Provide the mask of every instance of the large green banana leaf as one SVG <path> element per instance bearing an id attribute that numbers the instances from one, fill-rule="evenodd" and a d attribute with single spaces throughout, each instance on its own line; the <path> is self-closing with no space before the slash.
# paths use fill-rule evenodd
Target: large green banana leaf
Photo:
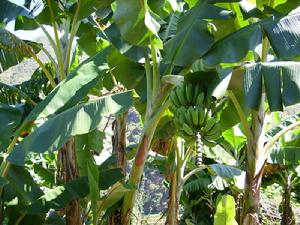
<path id="1" fill-rule="evenodd" d="M 82 177 L 75 179 L 61 186 L 56 187 L 51 190 L 49 190 L 35 201 L 29 206 L 25 210 L 27 214 L 35 214 L 46 213 L 51 209 L 55 209 L 57 210 L 62 208 L 66 206 L 72 200 L 85 197 L 89 192 L 89 186 L 86 177 Z"/>
<path id="2" fill-rule="evenodd" d="M 70 16 L 75 19 L 75 14 L 78 22 L 85 18 L 89 16 L 93 13 L 102 8 L 109 7 L 114 0 L 73 0 L 66 3 L 56 0 L 50 1 L 43 1 L 44 5 L 43 9 L 34 19 L 30 17 L 26 16 L 18 15 L 20 16 L 16 19 L 15 30 L 31 30 L 39 28 L 39 24 L 46 25 L 51 25 L 51 16 L 48 4 L 50 2 L 52 7 L 52 11 L 55 19 L 58 24 L 60 24 L 62 20 L 61 19 Z M 79 4 L 79 9 L 76 14 L 76 11 Z"/>
<path id="3" fill-rule="evenodd" d="M 238 225 L 238 224 L 235 219 L 235 201 L 233 196 L 229 195 L 223 195 L 225 196 L 221 196 L 221 197 L 217 203 L 216 210 L 216 212 L 214 216 L 214 225 Z"/>
<path id="4" fill-rule="evenodd" d="M 268 157 L 267 161 L 268 163 L 286 165 L 298 165 L 300 161 L 300 146 L 298 143 L 298 146 L 285 146 L 272 149 Z"/>
<path id="5" fill-rule="evenodd" d="M 24 15 L 25 16 L 30 16 L 30 14 L 29 10 L 22 6 L 17 5 L 8 0 L 1 0 L 0 3 L 0 23 L 2 22 L 7 24 L 9 22 L 13 20 L 18 16 Z"/>
<path id="6" fill-rule="evenodd" d="M 132 107 L 131 92 L 124 92 L 124 93 L 103 97 L 84 104 L 77 105 L 49 119 L 23 140 L 20 144 L 16 146 L 13 152 L 8 156 L 7 160 L 13 164 L 24 165 L 25 156 L 30 152 L 43 153 L 47 151 L 54 151 L 60 149 L 69 139 L 72 136 L 88 133 L 96 128 L 99 124 L 104 115 L 126 112 L 131 105 Z"/>
<path id="7" fill-rule="evenodd" d="M 145 58 L 146 53 L 144 48 L 138 46 L 132 45 L 126 41 L 121 37 L 121 35 L 120 31 L 115 23 L 113 23 L 104 31 L 106 36 L 115 48 L 117 48 L 121 54 L 125 55 L 127 57 L 131 60 L 135 62 L 138 62 Z"/>
<path id="8" fill-rule="evenodd" d="M 300 54 L 300 34 L 299 30 L 300 18 L 300 14 L 296 13 L 282 18 L 270 18 L 244 27 L 216 42 L 210 50 L 203 56 L 204 63 L 211 66 L 214 66 L 220 63 L 230 63 L 239 62 L 246 56 L 248 52 L 255 49 L 262 41 L 262 36 L 263 32 L 266 34 L 278 58 L 283 59 L 292 59 Z"/>
<path id="9" fill-rule="evenodd" d="M 139 94 L 141 98 L 146 99 L 146 80 L 145 71 L 143 65 L 135 62 L 130 61 L 128 58 L 119 53 L 119 51 L 115 50 L 109 54 L 107 61 L 112 73 L 118 82 L 122 83 L 126 89 L 130 90 L 131 89 L 135 89 L 135 91 Z"/>
<path id="10" fill-rule="evenodd" d="M 75 142 L 76 156 L 80 174 L 82 176 L 87 176 L 88 178 L 89 187 L 90 191 L 89 198 L 91 202 L 91 208 L 93 216 L 93 221 L 96 225 L 99 215 L 97 202 L 100 198 L 99 179 L 99 172 L 91 151 L 92 151 L 94 146 L 92 146 L 91 142 L 93 138 L 89 134 L 97 132 L 97 130 L 95 130 L 87 134 L 75 136 Z"/>
<path id="11" fill-rule="evenodd" d="M 104 75 L 107 68 L 106 63 L 106 57 L 111 48 L 106 48 L 99 53 L 83 62 L 63 81 L 41 102 L 34 108 L 25 120 L 30 122 L 40 118 L 45 118 L 51 115 L 64 110 L 78 103 L 88 92 Z"/>
<path id="12" fill-rule="evenodd" d="M 149 11 L 148 5 L 145 5 L 142 1 L 136 0 L 129 0 L 125 1 L 121 0 L 116 0 L 115 6 L 116 6 L 113 17 L 115 22 L 119 28 L 122 36 L 125 40 L 132 44 L 137 45 L 141 45 L 143 46 L 149 44 L 149 38 L 152 33 L 157 33 L 160 27 L 159 23 L 154 19 L 152 15 Z"/>
<path id="13" fill-rule="evenodd" d="M 207 1 L 201 1 L 189 10 L 179 19 L 178 23 L 177 32 L 165 45 L 165 54 L 164 63 L 171 63 L 179 66 L 183 66 L 191 64 L 198 58 L 208 51 L 213 44 L 214 40 L 208 29 L 208 22 L 204 19 L 227 19 L 233 15 L 232 12 L 216 6 L 207 3 Z"/>
<path id="14" fill-rule="evenodd" d="M 15 129 L 17 128 L 21 121 L 23 113 L 21 109 L 4 104 L 0 104 L 0 151 L 2 151 L 8 146 L 10 138 L 12 135 Z"/>
<path id="15" fill-rule="evenodd" d="M 267 142 L 270 139 L 282 130 L 291 125 L 295 123 L 300 120 L 300 113 L 298 113 L 296 114 L 291 116 L 285 119 L 278 124 L 277 124 L 269 130 L 268 131 L 265 135 L 265 138 Z"/>
<path id="16" fill-rule="evenodd" d="M 246 103 L 250 108 L 257 109 L 262 95 L 263 86 L 265 91 L 269 105 L 271 111 L 282 111 L 283 105 L 287 106 L 295 104 L 300 102 L 300 62 L 289 62 L 283 61 L 281 62 L 257 63 L 249 64 L 245 66 L 244 83 L 244 90 L 246 98 Z"/>
<path id="17" fill-rule="evenodd" d="M 300 160 L 300 143 L 299 128 L 297 129 L 294 134 L 293 132 L 290 139 L 285 138 L 284 137 L 285 141 L 276 143 L 272 148 L 268 154 L 268 158 L 266 162 L 274 164 L 291 165 L 298 165 Z M 274 126 L 266 133 L 265 138 L 266 141 L 270 140 L 273 137 L 281 131 L 300 120 L 300 113 L 298 113 L 287 118 L 282 121 Z"/>

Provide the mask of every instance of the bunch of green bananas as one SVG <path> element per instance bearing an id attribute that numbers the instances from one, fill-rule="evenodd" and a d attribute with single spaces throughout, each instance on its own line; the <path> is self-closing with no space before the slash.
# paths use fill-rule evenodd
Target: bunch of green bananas
<path id="1" fill-rule="evenodd" d="M 215 141 L 220 137 L 220 125 L 216 118 L 211 116 L 209 111 L 202 107 L 193 107 L 191 106 L 187 108 L 183 107 L 179 108 L 174 118 L 174 122 L 178 128 L 179 135 L 183 137 L 186 141 L 190 142 L 194 142 L 197 137 L 198 132 L 201 136 L 201 140 L 206 146 L 212 147 L 216 145 Z"/>
<path id="2" fill-rule="evenodd" d="M 178 129 L 178 134 L 183 138 L 189 143 L 195 143 L 200 136 L 203 144 L 207 146 L 212 147 L 216 145 L 216 141 L 220 136 L 220 125 L 216 117 L 213 116 L 211 110 L 215 107 L 213 102 L 210 97 L 207 97 L 199 85 L 195 86 L 191 84 L 184 83 L 183 85 L 178 87 L 174 89 L 170 95 L 171 105 L 171 109 L 174 113 L 174 122 Z"/>
<path id="3" fill-rule="evenodd" d="M 200 105 L 203 104 L 204 100 L 204 93 L 201 87 L 198 85 L 193 86 L 193 85 L 189 83 L 185 83 L 181 86 L 176 87 L 172 92 L 171 91 L 170 98 L 171 103 L 170 107 L 173 112 L 176 112 L 177 109 L 182 106 L 184 107 Z"/>

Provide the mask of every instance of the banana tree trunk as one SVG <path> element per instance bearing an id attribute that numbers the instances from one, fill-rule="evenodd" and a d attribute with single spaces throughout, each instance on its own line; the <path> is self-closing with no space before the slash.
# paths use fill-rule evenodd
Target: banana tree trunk
<path id="1" fill-rule="evenodd" d="M 252 112 L 252 116 L 251 137 L 248 137 L 246 152 L 246 175 L 243 206 L 242 221 L 242 225 L 256 225 L 260 224 L 259 219 L 259 212 L 260 190 L 263 173 L 263 170 L 266 158 L 263 153 L 264 139 L 264 127 L 265 121 L 264 100 L 263 96 L 258 110 Z"/>
<path id="2" fill-rule="evenodd" d="M 61 182 L 65 183 L 71 181 L 76 178 L 79 177 L 79 170 L 76 161 L 75 147 L 74 142 L 74 138 L 71 138 L 60 150 L 58 154 L 58 180 Z M 80 202 L 79 199 L 72 200 L 65 209 L 66 221 L 66 225 L 82 225 L 81 216 Z"/>
<path id="3" fill-rule="evenodd" d="M 128 112 L 125 113 L 116 117 L 115 121 L 113 123 L 113 131 L 114 133 L 112 137 L 113 153 L 114 154 L 116 154 L 117 158 L 117 167 L 123 170 L 124 175 L 126 175 L 126 161 L 125 157 L 126 141 L 126 130 L 127 118 Z M 121 210 L 117 209 L 110 217 L 108 220 L 108 224 L 111 225 L 115 225 L 122 224 L 121 221 Z"/>
<path id="4" fill-rule="evenodd" d="M 295 225 L 295 216 L 291 207 L 291 201 L 290 203 L 291 197 L 291 188 L 289 175 L 287 175 L 287 181 L 284 188 L 282 198 L 282 216 L 281 225 Z"/>
<path id="5" fill-rule="evenodd" d="M 168 225 L 177 225 L 178 223 L 178 216 L 179 204 L 179 200 L 180 194 L 177 194 L 181 192 L 182 191 L 178 190 L 178 183 L 177 174 L 178 173 L 174 172 L 171 178 L 171 180 L 169 190 L 169 197 L 168 202 L 167 215 L 165 224 Z"/>
<path id="6" fill-rule="evenodd" d="M 257 176 L 253 177 L 248 173 L 248 170 L 246 173 L 246 180 L 244 194 L 243 200 L 244 198 L 243 209 L 242 217 L 243 219 L 243 225 L 256 225 L 260 224 L 258 215 L 259 211 L 260 191 L 262 177 L 263 173 L 262 169 Z"/>
<path id="7" fill-rule="evenodd" d="M 126 128 L 128 112 L 124 113 L 124 114 L 117 116 L 113 124 L 113 128 L 114 132 L 112 139 L 113 147 L 113 154 L 116 154 L 117 158 L 117 167 L 121 169 L 125 175 L 126 165 L 125 153 L 126 145 Z"/>

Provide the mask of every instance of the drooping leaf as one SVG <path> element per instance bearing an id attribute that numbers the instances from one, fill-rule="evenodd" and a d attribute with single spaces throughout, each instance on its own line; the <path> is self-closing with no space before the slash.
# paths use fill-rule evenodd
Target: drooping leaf
<path id="1" fill-rule="evenodd" d="M 168 20 L 166 25 L 162 25 L 161 29 L 160 36 L 163 41 L 167 41 L 170 38 L 176 34 L 177 30 L 178 23 L 179 19 L 179 15 L 176 13 L 171 13 L 169 16 Z"/>
<path id="2" fill-rule="evenodd" d="M 86 134 L 80 135 L 76 137 L 76 144 L 77 144 L 79 149 L 87 149 L 90 151 L 94 151 L 100 154 L 103 149 L 103 142 L 105 137 L 105 133 L 97 129 L 94 130 Z"/>
<path id="3" fill-rule="evenodd" d="M 220 118 L 221 130 L 224 131 L 231 128 L 232 127 L 240 122 L 239 116 L 235 107 L 231 99 L 229 99 L 224 108 L 220 111 L 219 116 Z M 234 92 L 235 97 L 236 97 L 240 104 L 244 114 L 247 116 L 249 115 L 250 111 L 246 104 L 245 99 L 245 97 L 241 91 L 237 91 L 239 92 Z"/>
<path id="4" fill-rule="evenodd" d="M 210 178 L 207 176 L 202 176 L 192 180 L 190 182 L 186 182 L 183 187 L 183 191 L 192 193 L 193 192 L 198 192 L 200 190 L 206 189 L 211 183 L 211 178 Z"/>
<path id="5" fill-rule="evenodd" d="M 61 82 L 59 86 L 52 91 L 47 97 L 34 108 L 25 120 L 28 121 L 33 121 L 40 118 L 45 118 L 55 113 L 60 112 L 74 105 L 80 101 L 104 74 L 107 67 L 105 66 L 106 60 L 106 56 L 111 49 L 107 48 L 94 56 L 88 59 L 79 65 L 76 70 L 71 73 L 65 80 Z"/>
<path id="6" fill-rule="evenodd" d="M 114 46 L 114 47 L 118 49 L 120 53 L 126 56 L 131 60 L 135 62 L 137 62 L 142 61 L 145 57 L 145 50 L 141 47 L 133 45 L 124 40 L 121 36 L 120 30 L 118 28 L 115 23 L 113 23 L 104 31 L 109 40 Z"/>
<path id="7" fill-rule="evenodd" d="M 233 63 L 238 62 L 243 59 L 250 50 L 254 50 L 262 41 L 262 31 L 260 27 L 259 23 L 254 23 L 239 30 L 233 33 L 232 33 L 216 42 L 210 50 L 204 55 L 203 60 L 205 64 L 210 66 L 214 66 L 220 63 Z"/>
<path id="8" fill-rule="evenodd" d="M 300 146 L 286 146 L 280 147 L 280 145 L 277 149 L 276 147 L 271 150 L 268 156 L 267 162 L 270 163 L 274 164 L 289 165 L 298 165 L 300 160 Z"/>
<path id="9" fill-rule="evenodd" d="M 244 90 L 246 97 L 247 106 L 253 109 L 257 109 L 259 103 L 261 98 L 263 85 L 267 96 L 267 98 L 271 111 L 275 111 L 282 110 L 283 104 L 287 106 L 299 103 L 300 101 L 300 76 L 298 71 L 300 70 L 300 63 L 296 62 L 286 61 L 277 61 L 279 62 L 256 63 L 249 64 L 245 66 L 244 83 Z M 264 79 L 264 83 L 262 83 L 262 75 Z"/>
<path id="10" fill-rule="evenodd" d="M 298 7 L 299 7 L 300 3 L 300 1 L 298 0 L 287 0 L 285 1 L 280 3 L 275 6 L 275 10 L 283 14 L 285 14 L 285 15 L 290 13 L 290 12 Z"/>
<path id="11" fill-rule="evenodd" d="M 64 11 L 63 10 L 63 6 L 60 7 L 59 3 L 60 2 L 55 0 L 53 1 L 43 1 L 43 8 L 39 14 L 35 16 L 24 16 L 20 15 L 16 18 L 15 25 L 15 30 L 34 30 L 38 28 L 39 28 L 40 24 L 43 25 L 52 25 L 51 17 L 52 17 L 50 10 L 49 3 L 51 4 L 52 12 L 55 20 L 57 24 L 61 24 L 62 19 L 65 15 Z"/>
<path id="12" fill-rule="evenodd" d="M 300 42 L 298 25 L 300 22 L 300 14 L 298 13 L 281 18 L 274 18 L 272 19 L 268 18 L 265 20 L 257 22 L 242 28 L 218 41 L 214 45 L 203 57 L 204 63 L 210 66 L 214 66 L 220 63 L 234 63 L 242 60 L 250 50 L 254 50 L 262 41 L 262 34 L 265 32 L 278 58 L 283 59 L 291 59 L 299 55 Z"/>
<path id="13" fill-rule="evenodd" d="M 43 181 L 47 182 L 47 184 L 54 185 L 55 183 L 55 173 L 54 169 L 45 168 L 41 165 L 36 163 L 33 165 L 34 171 L 35 173 L 43 179 Z"/>
<path id="14" fill-rule="evenodd" d="M 244 83 L 244 89 L 246 100 L 247 105 L 251 108 L 256 109 L 258 109 L 259 105 L 261 101 L 262 89 L 262 80 L 261 65 L 259 64 L 251 64 L 245 66 Z"/>
<path id="15" fill-rule="evenodd" d="M 121 169 L 119 168 L 111 168 L 113 169 L 108 169 L 104 170 L 98 169 L 100 170 L 100 174 L 99 185 L 100 190 L 105 190 L 107 189 L 117 182 L 121 181 L 124 177 L 124 175 Z M 108 178 L 110 179 L 107 179 Z"/>
<path id="16" fill-rule="evenodd" d="M 36 214 L 45 213 L 49 211 L 49 209 L 59 209 L 63 208 L 72 200 L 85 197 L 89 192 L 89 186 L 86 177 L 82 177 L 73 180 L 69 182 L 62 186 L 58 186 L 53 189 L 49 190 L 42 196 L 25 209 L 28 214 Z"/>
<path id="17" fill-rule="evenodd" d="M 264 85 L 266 94 L 268 101 L 269 106 L 271 111 L 281 111 L 283 110 L 282 95 L 280 89 L 281 91 L 281 82 L 280 69 L 275 66 L 271 66 L 265 65 L 262 67 L 262 71 L 264 80 Z"/>
<path id="18" fill-rule="evenodd" d="M 100 198 L 100 190 L 98 185 L 99 181 L 99 172 L 97 167 L 92 157 L 91 157 L 87 164 L 88 182 L 89 182 L 90 194 L 91 205 L 93 216 L 93 220 L 94 224 L 97 224 L 98 219 L 99 215 L 98 210 L 98 206 L 97 202 Z"/>
<path id="19" fill-rule="evenodd" d="M 80 47 L 87 55 L 92 56 L 96 54 L 106 47 L 108 46 L 108 42 L 102 38 L 101 37 L 99 32 L 99 29 L 95 27 L 92 23 L 81 23 L 78 29 L 77 34 L 78 39 L 77 42 Z"/>
<path id="20" fill-rule="evenodd" d="M 0 188 L 2 188 L 7 184 L 9 183 L 8 180 L 2 177 L 0 177 Z"/>
<path id="21" fill-rule="evenodd" d="M 265 32 L 278 58 L 283 59 L 292 59 L 300 54 L 300 17 L 300 13 L 295 14 L 291 15 L 281 18 L 283 19 L 276 19 L 272 22 L 264 23 L 263 26 Z"/>
<path id="22" fill-rule="evenodd" d="M 25 167 L 22 167 L 11 165 L 7 175 L 6 178 L 9 182 L 9 184 L 4 187 L 4 192 L 7 192 L 7 190 L 7 189 L 11 189 L 8 192 L 12 194 L 11 196 L 6 196 L 6 200 L 11 200 L 17 196 L 18 196 L 18 203 L 21 207 L 22 206 L 26 205 L 36 200 L 41 196 L 43 195 L 43 193 L 39 186 L 36 183 L 29 172 L 27 171 Z"/>
<path id="23" fill-rule="evenodd" d="M 213 37 L 208 30 L 208 25 L 206 19 L 225 19 L 231 16 L 231 11 L 226 10 L 206 3 L 206 1 L 201 1 L 194 7 L 186 12 L 179 20 L 177 29 L 177 33 L 166 43 L 165 48 L 166 53 L 164 60 L 165 63 L 171 63 L 178 66 L 183 66 L 191 64 L 198 58 L 199 58 L 205 53 L 206 53 L 213 44 L 214 40 Z"/>
<path id="24" fill-rule="evenodd" d="M 237 164 L 237 160 L 231 154 L 221 147 L 220 146 L 216 146 L 213 148 L 207 148 L 204 150 L 205 156 L 206 157 L 214 160 L 219 163 L 224 163 L 227 165 L 235 166 Z"/>
<path id="25" fill-rule="evenodd" d="M 280 122 L 280 123 L 275 125 L 270 129 L 266 132 L 265 137 L 266 140 L 264 141 L 267 141 L 273 137 L 282 130 L 298 121 L 300 118 L 300 113 L 293 115 Z"/>
<path id="26" fill-rule="evenodd" d="M 300 63 L 293 62 L 291 63 L 283 62 L 282 73 L 283 86 L 282 99 L 283 103 L 287 106 L 295 104 L 300 102 Z"/>
<path id="27" fill-rule="evenodd" d="M 212 164 L 208 166 L 209 172 L 210 170 L 212 174 L 225 178 L 233 178 L 242 175 L 243 171 L 235 167 L 226 165 L 218 164 Z"/>
<path id="28" fill-rule="evenodd" d="M 24 7 L 13 3 L 11 1 L 5 0 L 1 0 L 0 3 L 0 22 L 7 23 L 13 20 L 18 16 L 22 15 L 26 16 L 30 16 L 30 11 Z"/>
<path id="29" fill-rule="evenodd" d="M 11 137 L 15 129 L 17 128 L 21 121 L 23 113 L 21 109 L 4 104 L 0 104 L 0 150 L 2 151 L 8 146 L 10 137 Z"/>
<path id="30" fill-rule="evenodd" d="M 7 160 L 14 164 L 23 165 L 24 163 L 24 157 L 30 152 L 42 153 L 46 151 L 54 151 L 60 149 L 69 139 L 72 136 L 88 133 L 96 128 L 99 124 L 101 120 L 105 115 L 125 112 L 132 105 L 131 92 L 124 92 L 124 93 L 103 97 L 89 102 L 85 104 L 77 105 L 49 119 L 21 142 L 9 156 Z"/>
<path id="31" fill-rule="evenodd" d="M 116 8 L 113 16 L 116 23 L 120 30 L 122 37 L 127 41 L 132 44 L 139 45 L 143 45 L 148 44 L 149 40 L 148 39 L 149 35 L 151 34 L 146 25 L 144 21 L 145 19 L 146 7 L 149 7 L 146 5 L 144 5 L 143 1 L 135 0 L 129 0 L 125 1 L 121 0 L 116 0 Z"/>
<path id="32" fill-rule="evenodd" d="M 216 212 L 214 216 L 214 225 L 238 225 L 238 224 L 235 219 L 235 202 L 234 198 L 230 195 L 224 195 L 219 200 L 216 207 Z"/>
<path id="33" fill-rule="evenodd" d="M 23 41 L 13 34 L 4 28 L 0 28 L 0 73 L 15 65 L 19 64 L 21 61 L 32 56 L 32 54 L 35 54 L 39 52 L 39 48 L 37 48 L 38 44 L 33 42 L 27 41 L 28 42 Z"/>
<path id="34" fill-rule="evenodd" d="M 99 205 L 100 209 L 103 211 L 107 209 L 112 206 L 124 197 L 125 194 L 131 191 L 135 190 L 135 188 L 131 186 L 122 184 L 119 182 L 118 182 L 109 190 L 108 191 L 107 195 L 100 200 Z"/>
<path id="35" fill-rule="evenodd" d="M 51 92 L 52 88 L 49 81 L 41 68 L 37 68 L 34 72 L 29 80 L 25 81 L 20 84 L 12 85 L 5 84 L 0 82 L 0 102 L 3 103 L 13 105 L 19 104 L 23 104 L 22 101 L 25 100 L 29 105 L 34 105 L 42 100 L 43 96 L 47 96 Z M 51 75 L 55 75 L 53 66 L 49 63 L 45 65 L 45 66 Z"/>
<path id="36" fill-rule="evenodd" d="M 92 151 L 92 143 L 91 136 L 89 137 L 90 133 L 97 132 L 97 129 L 87 134 L 79 135 L 78 134 L 75 138 L 76 160 L 79 168 L 79 172 L 81 176 L 87 176 L 90 190 L 89 199 L 91 202 L 91 206 L 93 218 L 94 223 L 96 224 L 99 216 L 98 213 L 98 207 L 97 202 L 100 198 L 100 192 L 98 182 L 99 184 L 99 172 L 91 151 Z"/>
<path id="37" fill-rule="evenodd" d="M 135 90 L 142 98 L 147 96 L 146 95 L 146 79 L 144 67 L 140 64 L 135 62 L 130 61 L 128 58 L 123 55 L 122 55 L 117 51 L 112 51 L 110 55 L 109 53 L 108 60 L 108 64 L 110 68 L 112 74 L 116 79 L 119 82 L 127 89 L 135 89 Z"/>
<path id="38" fill-rule="evenodd" d="M 86 0 L 82 1 L 80 0 L 80 8 L 78 14 L 78 20 L 80 20 L 86 17 L 91 15 L 94 11 L 95 12 L 100 9 L 108 7 L 115 1 L 113 0 Z M 75 8 L 78 6 L 78 2 L 77 5 L 73 8 Z"/>

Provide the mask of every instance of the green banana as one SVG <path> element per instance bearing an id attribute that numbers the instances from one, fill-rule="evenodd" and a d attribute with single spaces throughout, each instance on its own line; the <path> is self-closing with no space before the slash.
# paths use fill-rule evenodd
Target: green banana
<path id="1" fill-rule="evenodd" d="M 194 108 L 192 112 L 192 118 L 194 126 L 198 127 L 198 119 L 199 121 L 198 114 L 198 109 L 196 108 Z"/>
<path id="2" fill-rule="evenodd" d="M 198 110 L 198 126 L 200 126 L 200 128 L 203 124 L 205 120 L 205 112 L 204 108 L 198 108 L 197 112 Z"/>
<path id="3" fill-rule="evenodd" d="M 216 118 L 213 117 L 208 120 L 207 121 L 205 124 L 205 126 L 203 128 L 203 132 L 205 133 L 211 130 L 211 128 L 215 125 L 217 121 L 216 122 Z"/>
<path id="4" fill-rule="evenodd" d="M 171 104 L 175 106 L 176 107 L 180 107 L 181 105 L 179 100 L 174 90 L 173 90 L 170 95 Z"/>
<path id="5" fill-rule="evenodd" d="M 183 139 L 187 141 L 191 141 L 193 138 L 193 136 L 187 134 L 185 131 L 181 130 L 182 131 L 178 131 L 178 135 L 182 137 Z"/>
<path id="6" fill-rule="evenodd" d="M 182 128 L 184 132 L 185 132 L 189 135 L 193 135 L 194 134 L 193 130 L 188 124 L 184 123 L 183 124 Z"/>
<path id="7" fill-rule="evenodd" d="M 215 125 L 204 135 L 208 135 L 208 136 L 212 135 L 216 133 L 220 134 L 220 130 L 221 126 L 220 123 L 215 123 Z"/>
<path id="8" fill-rule="evenodd" d="M 193 108 L 191 107 L 189 107 L 185 113 L 185 117 L 187 122 L 190 126 L 193 126 L 193 118 L 192 114 L 193 112 Z"/>
<path id="9" fill-rule="evenodd" d="M 180 102 L 180 105 L 184 106 L 188 104 L 187 103 L 185 95 L 185 91 L 183 86 L 179 86 L 181 87 L 176 88 L 176 94 Z"/>
<path id="10" fill-rule="evenodd" d="M 193 95 L 194 93 L 193 98 L 193 103 L 196 103 L 197 98 L 200 91 L 200 87 L 201 86 L 198 85 L 194 86 L 194 91 Z"/>
<path id="11" fill-rule="evenodd" d="M 204 96 L 205 97 L 203 92 L 199 93 L 199 95 L 197 97 L 196 101 L 196 105 L 202 105 L 204 100 Z"/>
<path id="12" fill-rule="evenodd" d="M 170 104 L 169 108 L 171 112 L 175 112 L 176 113 L 177 108 L 174 104 Z"/>
<path id="13" fill-rule="evenodd" d="M 191 104 L 193 101 L 193 86 L 190 84 L 185 84 L 184 87 L 185 85 L 185 89 L 187 102 Z"/>
<path id="14" fill-rule="evenodd" d="M 179 121 L 182 127 L 182 124 L 186 122 L 184 115 L 183 114 L 179 116 Z"/>
<path id="15" fill-rule="evenodd" d="M 219 136 L 222 135 L 218 132 L 215 133 L 211 135 L 209 135 L 205 134 L 204 137 L 206 140 L 216 140 L 221 137 Z"/>
<path id="16" fill-rule="evenodd" d="M 174 121 L 173 119 L 175 126 L 180 127 L 181 125 L 181 124 L 178 117 L 176 116 L 174 116 Z"/>
<path id="17" fill-rule="evenodd" d="M 209 147 L 213 147 L 217 144 L 215 142 L 209 141 L 204 138 L 201 139 L 203 144 Z"/>

